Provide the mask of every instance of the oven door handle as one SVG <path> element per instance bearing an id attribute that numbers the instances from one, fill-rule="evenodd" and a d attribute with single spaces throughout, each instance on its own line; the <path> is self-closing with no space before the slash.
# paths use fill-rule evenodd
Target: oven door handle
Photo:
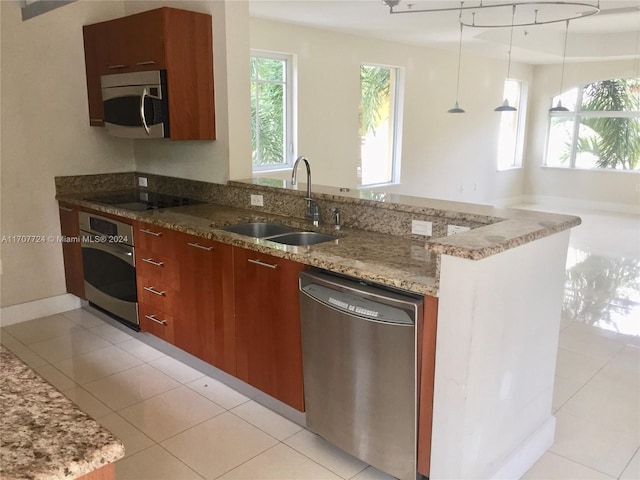
<path id="1" fill-rule="evenodd" d="M 114 256 L 122 260 L 131 266 L 135 266 L 134 253 L 133 247 L 123 246 L 117 244 L 98 241 L 95 236 L 91 236 L 92 241 L 88 241 L 84 237 L 81 243 L 82 248 L 86 248 L 99 250 Z"/>

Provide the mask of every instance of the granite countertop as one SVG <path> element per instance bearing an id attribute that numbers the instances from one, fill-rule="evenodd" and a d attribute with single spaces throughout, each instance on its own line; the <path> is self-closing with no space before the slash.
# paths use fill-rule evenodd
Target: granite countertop
<path id="1" fill-rule="evenodd" d="M 437 280 L 438 256 L 426 250 L 424 242 L 374 232 L 344 228 L 338 231 L 330 227 L 312 227 L 309 222 L 299 219 L 208 203 L 139 212 L 86 200 L 84 195 L 57 196 L 59 201 L 156 225 L 295 261 L 308 265 L 421 294 L 437 295 Z M 271 222 L 288 225 L 300 230 L 324 232 L 337 236 L 339 240 L 308 246 L 291 246 L 224 231 L 219 228 L 236 224 L 257 221 Z"/>
<path id="2" fill-rule="evenodd" d="M 220 203 L 207 203 L 139 212 L 91 200 L 96 194 L 80 190 L 58 194 L 56 198 L 62 202 L 145 222 L 292 260 L 308 265 L 421 294 L 437 296 L 440 258 L 442 254 L 474 260 L 479 260 L 579 225 L 580 217 L 524 210 L 500 208 L 489 206 L 380 193 L 375 193 L 375 200 L 360 197 L 364 192 L 318 186 L 314 186 L 314 198 L 339 205 L 346 210 L 351 206 L 374 206 L 378 213 L 367 221 L 394 223 L 395 219 L 413 214 L 426 216 L 441 224 L 474 225 L 471 230 L 451 236 L 439 236 L 421 240 L 411 236 L 373 232 L 355 210 L 351 210 L 351 219 L 358 228 L 346 228 L 336 231 L 329 225 L 320 228 L 311 226 L 309 222 L 286 213 L 292 196 L 304 197 L 304 191 L 292 190 L 288 183 L 265 179 L 253 179 L 244 181 L 231 181 L 225 186 L 216 186 L 218 196 L 221 188 L 241 188 L 242 194 Z M 301 230 L 314 230 L 339 236 L 338 240 L 305 247 L 289 246 L 236 234 L 220 230 L 224 226 L 257 221 L 272 222 L 291 226 Z M 282 214 L 269 213 L 246 206 L 247 189 L 272 196 L 268 199 L 276 208 L 271 210 Z M 193 194 L 192 181 L 184 181 L 180 188 L 187 195 Z M 273 197 L 283 192 L 290 196 L 284 202 Z M 85 179 L 81 177 L 76 186 L 86 186 Z M 216 202 L 214 197 L 207 202 Z"/>
<path id="3" fill-rule="evenodd" d="M 44 380 L 4 347 L 0 347 L 0 398 L 2 410 L 0 416 L 1 446 L 0 453 L 0 478 L 13 480 L 28 479 L 40 480 L 76 478 L 124 457 L 124 447 L 120 440 L 73 404 L 70 400 Z"/>

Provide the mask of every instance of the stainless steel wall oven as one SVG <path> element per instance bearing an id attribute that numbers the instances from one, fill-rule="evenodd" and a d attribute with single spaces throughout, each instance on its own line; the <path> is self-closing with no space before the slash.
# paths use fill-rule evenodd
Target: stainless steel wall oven
<path id="1" fill-rule="evenodd" d="M 116 220 L 85 212 L 80 212 L 79 216 L 86 299 L 94 306 L 98 307 L 133 329 L 139 330 L 133 230 L 132 226 Z"/>

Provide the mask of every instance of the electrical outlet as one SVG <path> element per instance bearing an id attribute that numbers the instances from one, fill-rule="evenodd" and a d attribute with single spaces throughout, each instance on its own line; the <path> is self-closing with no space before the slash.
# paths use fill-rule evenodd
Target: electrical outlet
<path id="1" fill-rule="evenodd" d="M 260 206 L 260 207 L 264 206 L 263 199 L 263 195 L 256 195 L 252 194 L 251 197 L 251 205 L 254 206 Z"/>
<path id="2" fill-rule="evenodd" d="M 453 235 L 470 230 L 470 227 L 461 226 L 455 225 L 448 225 L 447 228 L 447 234 L 448 236 Z"/>
<path id="3" fill-rule="evenodd" d="M 412 220 L 412 226 L 411 233 L 419 235 L 430 236 L 432 235 L 432 222 L 416 220 Z"/>
<path id="4" fill-rule="evenodd" d="M 148 185 L 147 177 L 138 176 L 138 182 L 139 186 L 143 187 L 147 187 Z"/>

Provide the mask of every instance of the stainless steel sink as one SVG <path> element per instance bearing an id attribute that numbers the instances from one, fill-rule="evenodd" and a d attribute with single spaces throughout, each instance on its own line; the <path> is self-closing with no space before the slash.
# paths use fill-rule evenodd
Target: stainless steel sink
<path id="1" fill-rule="evenodd" d="M 223 227 L 222 230 L 256 238 L 263 238 L 292 232 L 296 232 L 296 229 L 286 226 L 278 224 L 263 222 L 254 222 L 250 223 L 247 223 Z"/>
<path id="2" fill-rule="evenodd" d="M 307 246 L 330 241 L 337 240 L 338 237 L 317 232 L 293 232 L 266 238 L 270 241 L 283 244 L 297 246 Z"/>

